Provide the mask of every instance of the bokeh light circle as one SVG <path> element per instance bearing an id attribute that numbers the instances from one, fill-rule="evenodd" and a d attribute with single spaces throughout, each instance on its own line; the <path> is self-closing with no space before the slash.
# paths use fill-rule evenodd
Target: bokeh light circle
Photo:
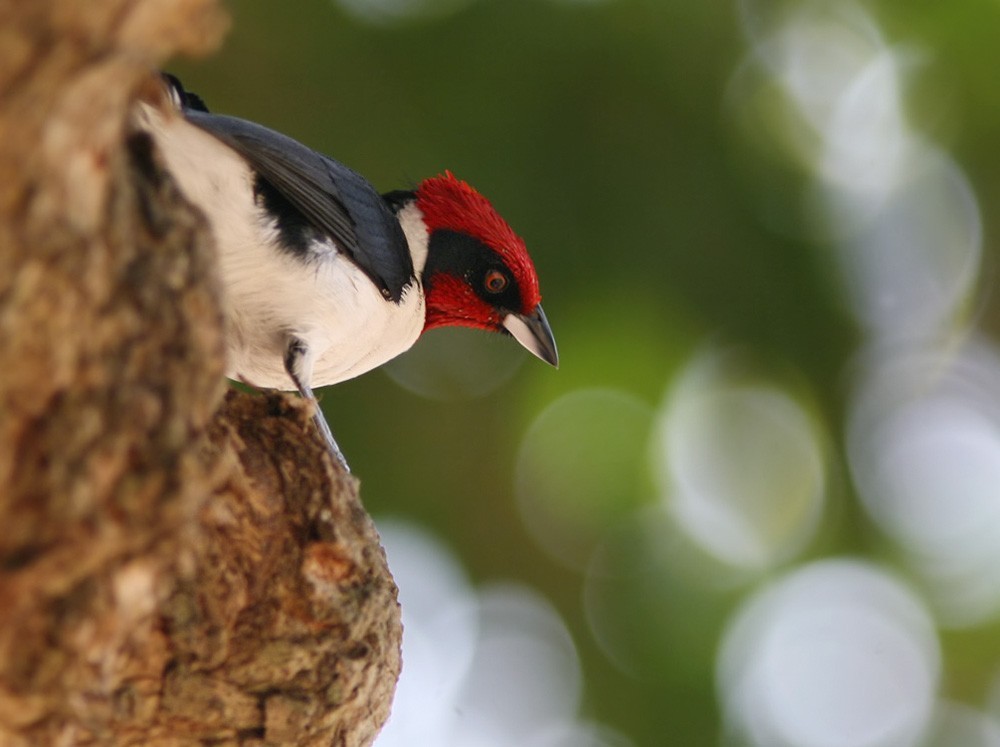
<path id="1" fill-rule="evenodd" d="M 730 369 L 731 358 L 714 350 L 695 357 L 670 393 L 657 421 L 653 459 L 661 493 L 678 525 L 707 552 L 730 565 L 751 570 L 763 570 L 794 555 L 811 539 L 822 515 L 826 488 L 826 464 L 822 433 L 814 419 L 788 392 L 772 383 L 740 380 Z"/>
<path id="2" fill-rule="evenodd" d="M 884 178 L 893 183 L 891 191 L 875 199 L 865 188 L 828 185 L 825 194 L 830 224 L 846 234 L 839 246 L 839 259 L 855 315 L 874 332 L 888 338 L 924 338 L 949 330 L 964 313 L 975 284 L 981 262 L 982 229 L 979 205 L 965 175 L 945 153 L 924 144 L 907 151 L 905 162 L 895 167 L 898 171 Z M 892 141 L 891 133 L 871 146 L 877 148 Z M 844 139 L 857 138 L 855 133 L 845 134 Z"/>
<path id="3" fill-rule="evenodd" d="M 473 590 L 457 560 L 424 530 L 401 520 L 385 519 L 379 521 L 379 529 L 393 575 L 398 587 L 404 627 L 403 653 L 405 662 L 398 684 L 391 717 L 377 743 L 382 747 L 420 743 L 434 743 L 451 730 L 452 717 L 447 706 L 459 698 L 473 661 L 479 634 L 480 614 Z"/>
<path id="4" fill-rule="evenodd" d="M 920 601 L 904 585 L 871 563 L 831 559 L 804 567 L 755 595 L 740 611 L 724 636 L 718 660 L 718 685 L 729 727 L 760 747 L 891 747 L 916 744 L 933 716 L 941 659 L 933 626 Z"/>
<path id="5" fill-rule="evenodd" d="M 460 328 L 440 328 L 427 331 L 410 350 L 383 366 L 383 370 L 393 381 L 410 392 L 429 399 L 447 401 L 470 399 L 484 396 L 499 388 L 512 378 L 529 354 L 508 339 L 475 330 Z"/>
<path id="6" fill-rule="evenodd" d="M 645 459 L 652 420 L 652 408 L 636 397 L 620 390 L 595 388 L 578 390 L 557 399 L 538 415 L 526 433 L 520 446 L 515 476 L 518 504 L 523 520 L 540 547 L 568 566 L 579 569 L 585 567 L 594 548 L 607 531 L 650 497 L 650 489 L 646 481 Z"/>
<path id="7" fill-rule="evenodd" d="M 482 628 L 475 659 L 456 706 L 463 715 L 457 724 L 455 744 L 476 744 L 485 734 L 496 734 L 496 744 L 523 744 L 552 725 L 573 723 L 582 692 L 582 677 L 575 647 L 559 615 L 547 601 L 520 585 L 494 584 L 483 589 L 480 598 Z"/>
<path id="8" fill-rule="evenodd" d="M 874 348 L 862 362 L 859 384 L 851 400 L 847 434 L 847 453 L 862 504 L 882 530 L 904 550 L 907 559 L 920 577 L 942 622 L 956 627 L 981 622 L 1000 612 L 1000 579 L 994 571 L 1000 564 L 1000 356 L 991 345 L 974 339 L 956 343 L 906 347 Z"/>
<path id="9" fill-rule="evenodd" d="M 441 747 L 508 747 L 513 744 L 559 747 L 573 735 L 580 737 L 578 744 L 605 747 L 626 744 L 611 731 L 577 718 L 582 690 L 582 673 L 575 645 L 557 610 L 542 596 L 521 584 L 497 583 L 476 590 L 470 586 L 456 559 L 430 533 L 404 521 L 385 519 L 378 522 L 389 562 L 399 587 L 403 619 L 403 667 L 389 720 L 376 742 L 379 747 L 402 747 L 412 745 L 437 745 Z"/>

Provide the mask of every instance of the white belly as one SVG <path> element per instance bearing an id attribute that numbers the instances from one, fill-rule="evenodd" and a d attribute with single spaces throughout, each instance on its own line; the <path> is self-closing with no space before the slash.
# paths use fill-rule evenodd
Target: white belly
<path id="1" fill-rule="evenodd" d="M 335 384 L 371 370 L 410 348 L 422 331 L 425 316 L 423 291 L 416 280 L 405 291 L 399 304 L 386 301 L 368 277 L 332 243 L 309 261 L 281 250 L 269 242 L 277 239 L 277 232 L 253 198 L 253 174 L 243 159 L 220 141 L 177 116 L 163 115 L 143 104 L 138 121 L 152 133 L 185 197 L 209 215 L 218 252 L 226 323 L 227 375 L 262 388 L 295 389 L 284 367 L 284 354 L 289 338 L 294 335 L 306 343 L 313 359 L 312 386 Z"/>
<path id="2" fill-rule="evenodd" d="M 423 297 L 418 286 L 407 289 L 399 305 L 385 300 L 368 277 L 356 265 L 331 247 L 331 255 L 312 265 L 304 265 L 300 259 L 280 253 L 228 246 L 224 237 L 218 237 L 227 321 L 228 375 L 261 387 L 287 389 L 295 388 L 284 368 L 284 353 L 291 335 L 305 341 L 313 357 L 312 386 L 323 386 L 343 381 L 372 370 L 410 348 L 422 331 L 424 316 Z"/>

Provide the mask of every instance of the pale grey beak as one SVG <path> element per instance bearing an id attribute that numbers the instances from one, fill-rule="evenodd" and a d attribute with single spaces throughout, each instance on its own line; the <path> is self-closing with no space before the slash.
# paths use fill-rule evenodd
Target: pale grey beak
<path id="1" fill-rule="evenodd" d="M 503 325 L 510 334 L 525 348 L 540 359 L 558 368 L 558 353 L 552 331 L 540 304 L 533 313 L 529 315 L 509 314 L 503 321 Z"/>

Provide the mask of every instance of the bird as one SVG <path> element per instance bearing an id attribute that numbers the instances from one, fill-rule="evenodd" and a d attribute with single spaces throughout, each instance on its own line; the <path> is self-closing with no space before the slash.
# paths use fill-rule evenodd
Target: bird
<path id="1" fill-rule="evenodd" d="M 334 457 L 348 473 L 350 468 L 316 400 L 314 388 L 336 384 L 368 372 L 408 350 L 427 330 L 448 326 L 469 327 L 510 336 L 541 360 L 558 368 L 558 348 L 542 306 L 537 272 L 524 242 L 481 193 L 449 171 L 421 180 L 416 187 L 379 193 L 369 181 L 348 166 L 264 125 L 213 112 L 173 74 L 161 73 L 168 104 L 140 101 L 134 125 L 151 139 L 182 194 L 204 213 L 217 250 L 225 328 L 227 377 L 260 389 L 295 390 L 313 406 L 313 418 Z"/>

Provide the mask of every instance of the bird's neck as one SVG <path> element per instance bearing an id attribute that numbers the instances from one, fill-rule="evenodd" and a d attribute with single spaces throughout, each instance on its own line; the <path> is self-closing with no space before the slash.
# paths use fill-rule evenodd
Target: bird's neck
<path id="1" fill-rule="evenodd" d="M 383 196 L 395 212 L 405 236 L 411 256 L 416 278 L 422 283 L 424 271 L 427 261 L 429 238 L 423 214 L 417 204 L 415 192 L 394 192 Z"/>

